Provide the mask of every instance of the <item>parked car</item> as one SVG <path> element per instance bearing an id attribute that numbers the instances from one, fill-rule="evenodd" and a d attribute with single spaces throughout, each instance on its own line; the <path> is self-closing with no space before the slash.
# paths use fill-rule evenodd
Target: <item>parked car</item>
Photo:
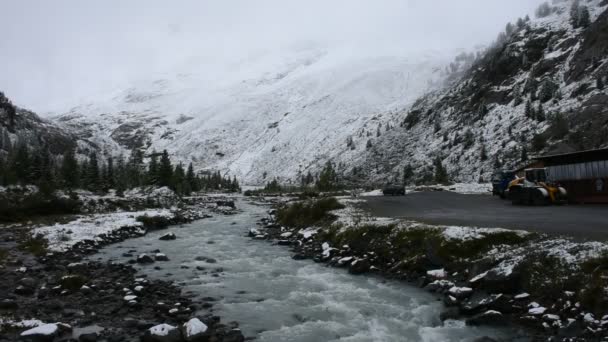
<path id="1" fill-rule="evenodd" d="M 383 195 L 386 196 L 400 196 L 398 195 L 404 196 L 405 194 L 405 188 L 404 186 L 391 185 L 387 186 L 383 189 Z"/>

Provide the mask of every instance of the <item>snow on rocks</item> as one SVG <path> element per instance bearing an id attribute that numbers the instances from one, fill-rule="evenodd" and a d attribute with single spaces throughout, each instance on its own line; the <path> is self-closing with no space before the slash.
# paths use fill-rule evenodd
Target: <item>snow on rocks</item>
<path id="1" fill-rule="evenodd" d="M 169 232 L 159 237 L 159 240 L 167 241 L 168 240 L 175 240 L 177 238 L 175 234 L 173 232 Z"/>
<path id="2" fill-rule="evenodd" d="M 177 327 L 167 324 L 159 324 L 148 329 L 142 338 L 142 342 L 178 342 L 182 340 L 181 333 Z"/>
<path id="3" fill-rule="evenodd" d="M 427 275 L 433 278 L 438 279 L 442 279 L 447 277 L 447 272 L 442 268 L 443 269 L 431 270 L 427 271 Z"/>
<path id="4" fill-rule="evenodd" d="M 459 299 L 465 298 L 469 296 L 473 293 L 473 289 L 468 287 L 462 287 L 452 286 L 448 291 L 449 294 Z"/>
<path id="5" fill-rule="evenodd" d="M 203 338 L 206 333 L 208 329 L 207 325 L 205 324 L 197 318 L 192 318 L 187 322 L 183 324 L 183 329 L 182 333 L 185 340 L 189 342 L 198 340 Z"/>
<path id="6" fill-rule="evenodd" d="M 159 216 L 167 218 L 173 218 L 174 214 L 169 210 L 165 209 L 153 209 L 133 212 L 121 212 L 81 216 L 75 220 L 68 223 L 40 227 L 33 230 L 33 235 L 41 234 L 45 236 L 49 242 L 49 249 L 55 251 L 64 251 L 70 248 L 80 241 L 87 240 L 100 241 L 99 235 L 110 233 L 124 227 L 141 227 L 143 233 L 143 224 L 137 221 L 137 217 L 144 216 Z"/>
<path id="7" fill-rule="evenodd" d="M 47 341 L 51 342 L 58 336 L 64 333 L 70 332 L 72 330 L 71 326 L 63 323 L 52 323 L 48 324 L 42 324 L 30 329 L 25 331 L 20 334 L 21 339 L 27 341 L 43 342 Z"/>
<path id="8" fill-rule="evenodd" d="M 309 239 L 317 233 L 319 229 L 318 228 L 310 227 L 309 228 L 303 229 L 298 232 L 298 235 L 302 236 L 305 239 Z"/>
<path id="9" fill-rule="evenodd" d="M 528 312 L 529 314 L 537 316 L 538 315 L 543 315 L 547 309 L 545 307 L 539 306 L 538 307 L 534 307 L 529 309 Z"/>
<path id="10" fill-rule="evenodd" d="M 139 255 L 136 260 L 138 264 L 139 263 L 144 264 L 149 263 L 153 263 L 154 261 L 154 259 L 150 256 L 144 253 L 143 253 Z"/>

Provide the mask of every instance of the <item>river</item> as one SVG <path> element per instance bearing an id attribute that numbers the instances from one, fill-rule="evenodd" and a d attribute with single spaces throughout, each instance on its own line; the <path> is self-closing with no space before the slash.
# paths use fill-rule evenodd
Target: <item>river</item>
<path id="1" fill-rule="evenodd" d="M 255 241 L 245 236 L 248 229 L 255 226 L 255 222 L 266 215 L 267 207 L 256 205 L 241 199 L 238 203 L 241 213 L 231 216 L 219 215 L 169 230 L 177 234 L 177 240 L 160 242 L 159 237 L 168 231 L 152 232 L 143 237 L 129 240 L 103 249 L 95 257 L 104 260 L 127 261 L 121 254 L 133 249 L 140 253 L 158 249 L 169 257 L 170 261 L 135 266 L 150 277 L 174 281 L 181 284 L 185 291 L 191 291 L 202 297 L 212 297 L 218 299 L 213 309 L 225 322 L 238 321 L 245 336 L 257 336 L 258 341 L 292 341 L 296 342 L 343 341 L 472 341 L 479 337 L 487 336 L 498 339 L 512 340 L 511 331 L 486 327 L 468 327 L 461 321 L 447 321 L 442 323 L 438 317 L 444 306 L 435 296 L 419 288 L 398 282 L 367 276 L 352 276 L 342 269 L 330 268 L 309 260 L 297 261 L 292 259 L 288 248 L 271 244 L 266 241 Z M 197 257 L 213 258 L 218 262 L 196 261 Z M 219 276 L 205 271 L 223 268 Z M 196 270 L 199 265 L 207 270 Z"/>

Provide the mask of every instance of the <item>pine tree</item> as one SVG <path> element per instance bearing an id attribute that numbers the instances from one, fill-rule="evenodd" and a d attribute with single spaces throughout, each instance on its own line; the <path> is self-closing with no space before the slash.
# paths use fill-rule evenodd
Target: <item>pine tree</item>
<path id="1" fill-rule="evenodd" d="M 168 154 L 167 150 L 164 150 L 161 156 L 160 163 L 158 167 L 158 185 L 162 187 L 162 186 L 166 186 L 170 187 L 172 183 L 173 168 Z"/>
<path id="2" fill-rule="evenodd" d="M 148 182 L 148 179 L 144 180 L 142 174 L 144 169 L 143 165 L 143 161 L 144 157 L 142 151 L 138 149 L 134 149 L 131 153 L 126 167 L 126 177 L 125 181 L 126 187 L 136 187 L 143 186 L 144 182 Z"/>
<path id="3" fill-rule="evenodd" d="M 73 149 L 69 149 L 64 153 L 62 161 L 60 173 L 61 177 L 61 181 L 62 185 L 68 189 L 74 189 L 78 187 L 79 183 L 80 175 L 79 177 L 78 163 L 75 157 L 75 152 Z"/>
<path id="4" fill-rule="evenodd" d="M 55 190 L 54 165 L 51 154 L 48 149 L 45 148 L 40 151 L 40 157 L 39 176 L 40 178 L 36 181 L 42 194 L 47 195 L 52 194 Z"/>
<path id="5" fill-rule="evenodd" d="M 525 111 L 525 116 L 528 118 L 532 118 L 535 116 L 534 109 L 533 109 L 531 100 L 529 100 L 526 102 Z"/>
<path id="6" fill-rule="evenodd" d="M 441 157 L 437 157 L 434 162 L 433 165 L 434 163 L 435 172 L 434 179 L 437 184 L 442 184 L 446 185 L 449 184 L 449 178 L 446 170 L 442 163 Z"/>
<path id="7" fill-rule="evenodd" d="M 543 108 L 542 103 L 539 103 L 538 109 L 536 112 L 536 117 L 535 119 L 539 122 L 544 122 L 546 118 L 545 113 Z"/>
<path id="8" fill-rule="evenodd" d="M 409 184 L 411 180 L 414 175 L 413 169 L 411 165 L 409 164 L 408 164 L 404 167 L 403 174 L 403 181 L 404 185 L 405 185 Z"/>
<path id="9" fill-rule="evenodd" d="M 95 191 L 100 191 L 100 171 L 97 157 L 96 153 L 92 153 L 89 158 L 86 175 L 86 186 L 88 190 Z"/>
<path id="10" fill-rule="evenodd" d="M 185 173 L 182 163 L 179 163 L 172 172 L 171 176 L 170 187 L 172 189 L 179 195 L 189 195 L 191 192 L 190 187 L 186 180 Z M 163 163 L 163 158 L 161 158 L 161 170 Z"/>
<path id="11" fill-rule="evenodd" d="M 149 185 L 158 185 L 159 183 L 159 167 L 158 162 L 157 155 L 156 151 L 153 151 L 150 157 L 150 161 L 148 166 L 147 183 Z"/>
<path id="12" fill-rule="evenodd" d="M 318 191 L 330 191 L 334 190 L 338 188 L 336 172 L 335 171 L 332 163 L 329 160 L 326 165 L 319 175 L 319 179 L 316 184 Z"/>
<path id="13" fill-rule="evenodd" d="M 115 188 L 116 184 L 115 172 L 114 167 L 114 160 L 112 156 L 107 157 L 106 171 L 104 181 L 104 185 L 109 189 Z"/>
<path id="14" fill-rule="evenodd" d="M 521 154 L 521 161 L 524 162 L 528 160 L 528 156 L 526 147 L 524 147 L 526 146 L 522 147 Z"/>
<path id="15" fill-rule="evenodd" d="M 25 142 L 18 141 L 16 145 L 14 156 L 10 167 L 15 175 L 17 175 L 17 180 L 23 184 L 31 184 L 32 177 L 31 172 L 31 167 L 30 152 Z"/>
<path id="16" fill-rule="evenodd" d="M 484 161 L 488 159 L 486 148 L 484 143 L 481 148 L 480 157 L 481 161 Z"/>
<path id="17" fill-rule="evenodd" d="M 579 26 L 579 21 L 580 5 L 580 1 L 578 0 L 574 0 L 571 7 L 570 12 L 570 21 L 573 27 L 576 28 Z"/>
<path id="18" fill-rule="evenodd" d="M 604 89 L 604 85 L 603 78 L 600 74 L 596 79 L 596 85 L 597 89 L 602 90 Z"/>
<path id="19" fill-rule="evenodd" d="M 200 191 L 200 189 L 197 183 L 196 175 L 195 174 L 193 169 L 193 165 L 194 164 L 190 163 L 186 174 L 186 179 L 188 183 L 191 190 L 195 192 Z"/>
<path id="20" fill-rule="evenodd" d="M 587 6 L 580 6 L 578 17 L 578 27 L 585 28 L 589 27 L 591 23 L 590 18 L 590 14 Z"/>

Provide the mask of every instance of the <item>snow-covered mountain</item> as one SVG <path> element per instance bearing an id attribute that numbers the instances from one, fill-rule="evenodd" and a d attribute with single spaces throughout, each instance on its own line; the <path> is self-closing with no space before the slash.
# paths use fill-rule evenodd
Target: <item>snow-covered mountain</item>
<path id="1" fill-rule="evenodd" d="M 191 72 L 197 68 L 189 65 L 189 72 L 167 73 L 103 96 L 98 96 L 90 101 L 52 119 L 102 150 L 115 153 L 141 147 L 148 152 L 165 149 L 185 162 L 192 161 L 197 169 L 217 169 L 237 175 L 247 183 L 258 184 L 277 177 L 283 181 L 296 180 L 300 173 L 317 172 L 327 160 L 346 162 L 365 152 L 365 140 L 358 137 L 373 135 L 399 112 L 428 91 L 440 88 L 446 75 L 443 67 L 450 59 L 436 52 L 403 57 L 376 57 L 358 56 L 347 49 L 330 51 L 317 48 L 301 48 L 290 53 L 251 55 L 234 65 L 231 70 L 210 74 Z"/>
<path id="2" fill-rule="evenodd" d="M 451 179 L 457 181 L 488 181 L 492 172 L 499 167 L 510 168 L 525 164 L 525 158 L 535 154 L 589 149 L 608 146 L 608 87 L 604 86 L 608 77 L 608 1 L 593 0 L 581 1 L 575 16 L 589 14 L 589 24 L 573 25 L 572 0 L 561 0 L 546 4 L 537 11 L 539 17 L 511 24 L 493 46 L 453 85 L 445 89 L 431 92 L 420 98 L 414 106 L 400 114 L 400 124 L 373 139 L 369 152 L 356 162 L 355 168 L 343 172 L 361 181 L 382 183 L 389 179 L 401 180 L 406 169 L 410 167 L 414 170 L 413 180 L 433 179 L 434 161 L 441 160 Z"/>
<path id="3" fill-rule="evenodd" d="M 327 161 L 332 161 L 346 180 L 366 184 L 401 180 L 405 169 L 411 167 L 415 173 L 411 180 L 432 179 L 435 160 L 440 159 L 453 181 L 487 180 L 496 167 L 515 167 L 528 155 L 553 151 L 580 150 L 608 145 L 608 94 L 603 86 L 608 80 L 608 0 L 580 0 L 580 6 L 588 9 L 588 24 L 573 25 L 572 0 L 555 0 L 539 9 L 537 18 L 516 21 L 484 52 L 455 55 L 446 52 L 408 53 L 394 49 L 371 51 L 361 56 L 361 49 L 336 48 L 328 49 L 313 45 L 236 57 L 219 64 L 230 68 L 209 68 L 213 60 L 194 58 L 172 72 L 151 75 L 147 78 L 84 101 L 66 113 L 54 115 L 49 122 L 42 120 L 35 127 L 53 127 L 65 136 L 76 136 L 82 153 L 92 149 L 111 154 L 128 153 L 135 148 L 149 152 L 165 149 L 184 162 L 192 161 L 198 170 L 219 170 L 237 176 L 246 184 L 261 184 L 276 177 L 282 182 L 298 182 L 299 176 L 309 172 L 316 174 Z"/>

